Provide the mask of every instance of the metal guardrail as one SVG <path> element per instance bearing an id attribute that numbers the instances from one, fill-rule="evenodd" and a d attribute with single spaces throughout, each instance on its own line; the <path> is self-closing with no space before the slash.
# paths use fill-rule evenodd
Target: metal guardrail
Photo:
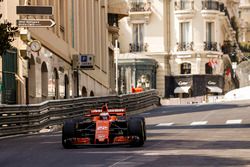
<path id="1" fill-rule="evenodd" d="M 81 117 L 87 112 L 93 109 L 101 108 L 103 104 L 108 103 L 109 108 L 126 108 L 128 113 L 134 111 L 135 111 L 155 105 L 160 105 L 160 99 L 157 94 L 157 90 L 151 90 L 140 93 L 130 94 L 118 96 L 92 97 L 84 97 L 71 99 L 55 100 L 47 101 L 39 104 L 23 105 L 0 105 L 0 137 L 12 135 L 32 133 L 36 133 L 40 131 L 40 130 L 49 126 L 57 125 L 61 125 L 65 120 L 73 118 Z"/>

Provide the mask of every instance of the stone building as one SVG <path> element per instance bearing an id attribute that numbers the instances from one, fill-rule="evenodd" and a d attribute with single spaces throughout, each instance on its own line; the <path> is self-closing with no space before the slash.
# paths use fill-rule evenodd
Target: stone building
<path id="1" fill-rule="evenodd" d="M 231 63 L 238 58 L 238 46 L 233 21 L 238 21 L 238 11 L 239 1 L 233 0 L 206 0 L 202 1 L 186 0 L 176 0 L 166 1 L 156 0 L 152 1 L 148 0 L 127 0 L 130 8 L 129 16 L 120 21 L 121 33 L 120 31 L 121 53 L 134 55 L 135 59 L 140 59 L 140 54 L 157 61 L 156 78 L 156 87 L 162 97 L 189 97 L 209 95 L 220 95 L 238 86 L 237 78 L 233 74 Z"/>
<path id="2" fill-rule="evenodd" d="M 17 19 L 51 19 L 55 21 L 56 25 L 52 27 L 42 28 L 20 28 L 20 32 L 13 44 L 16 49 L 7 53 L 9 55 L 14 55 L 17 68 L 13 75 L 14 79 L 13 84 L 15 84 L 14 88 L 9 86 L 5 77 L 3 77 L 4 90 L 3 91 L 4 103 L 20 103 L 37 103 L 51 99 L 62 99 L 83 96 L 96 96 L 107 95 L 115 92 L 115 83 L 114 46 L 114 42 L 118 37 L 119 31 L 118 20 L 128 15 L 127 4 L 124 0 L 116 0 L 115 3 L 111 0 L 74 0 L 70 1 L 66 0 L 4 0 L 0 5 L 1 11 L 3 11 L 3 16 L 2 21 L 7 20 L 15 24 Z M 15 8 L 20 5 L 43 6 L 53 6 L 53 15 L 17 15 Z M 83 69 L 77 70 L 73 68 L 73 55 L 93 55 L 94 63 L 93 68 L 89 70 Z M 35 51 L 30 44 L 33 41 L 38 41 L 41 45 L 41 49 Z M 6 58 L 3 62 L 3 67 L 6 62 Z M 12 97 L 12 101 L 7 99 Z"/>

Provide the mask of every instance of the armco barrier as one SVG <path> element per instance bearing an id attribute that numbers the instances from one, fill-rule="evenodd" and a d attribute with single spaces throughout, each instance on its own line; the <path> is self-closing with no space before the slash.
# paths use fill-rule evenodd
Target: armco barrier
<path id="1" fill-rule="evenodd" d="M 152 106 L 160 105 L 160 99 L 157 94 L 157 90 L 149 90 L 151 91 L 140 92 L 142 93 L 129 94 L 118 96 L 92 97 L 84 97 L 71 99 L 55 100 L 47 101 L 39 104 L 23 105 L 0 105 L 0 137 L 5 136 L 20 134 L 35 133 L 46 127 L 54 125 L 59 125 L 63 123 L 66 119 L 76 118 L 81 116 L 85 113 L 92 109 L 101 108 L 103 104 L 108 103 L 109 108 L 127 108 L 128 113 Z"/>

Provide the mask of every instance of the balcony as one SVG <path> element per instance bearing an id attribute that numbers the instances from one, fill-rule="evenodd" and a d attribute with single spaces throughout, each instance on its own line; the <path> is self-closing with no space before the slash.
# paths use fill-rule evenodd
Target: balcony
<path id="1" fill-rule="evenodd" d="M 210 17 L 210 18 L 215 16 L 216 15 L 220 13 L 221 9 L 220 3 L 219 2 L 214 0 L 215 1 L 211 0 L 213 1 L 202 1 L 202 10 L 201 12 L 203 17 Z"/>
<path id="2" fill-rule="evenodd" d="M 133 1 L 133 0 L 129 2 L 129 13 L 128 22 L 131 23 L 135 22 L 142 21 L 147 24 L 149 21 L 150 16 L 152 12 L 151 9 L 151 3 L 149 2 Z"/>
<path id="3" fill-rule="evenodd" d="M 120 30 L 118 26 L 118 21 L 119 17 L 118 14 L 110 14 L 109 12 L 108 17 L 108 30 L 110 34 L 111 32 L 113 39 L 114 42 L 117 38 L 118 40 L 119 34 L 119 30 Z"/>
<path id="4" fill-rule="evenodd" d="M 219 2 L 217 1 L 202 1 L 202 10 L 220 10 Z"/>
<path id="5" fill-rule="evenodd" d="M 130 8 L 129 12 L 130 10 L 130 14 L 132 12 L 144 12 L 151 11 L 151 3 L 149 2 L 141 2 L 133 1 L 129 3 Z"/>
<path id="6" fill-rule="evenodd" d="M 187 1 L 179 0 L 175 0 L 175 15 L 176 15 L 178 19 L 189 19 L 193 17 L 195 13 L 194 6 L 194 2 L 193 0 Z"/>
<path id="7" fill-rule="evenodd" d="M 126 1 L 127 0 L 108 0 L 108 13 L 111 14 L 117 14 L 118 16 L 118 18 L 119 20 L 124 17 L 128 16 L 129 12 L 128 14 L 128 5 Z M 104 0 L 103 2 L 102 0 L 102 5 L 105 6 Z"/>
<path id="8" fill-rule="evenodd" d="M 204 51 L 218 51 L 217 46 L 217 42 L 215 42 L 205 41 L 204 44 Z"/>
<path id="9" fill-rule="evenodd" d="M 193 42 L 180 42 L 176 43 L 177 47 L 177 51 L 193 51 Z"/>
<path id="10" fill-rule="evenodd" d="M 148 44 L 146 43 L 130 43 L 129 46 L 129 52 L 147 52 L 147 50 Z"/>

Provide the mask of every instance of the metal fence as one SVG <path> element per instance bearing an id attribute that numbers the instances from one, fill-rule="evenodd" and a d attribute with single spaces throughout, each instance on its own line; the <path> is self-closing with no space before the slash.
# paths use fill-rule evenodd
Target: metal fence
<path id="1" fill-rule="evenodd" d="M 59 100 L 53 100 L 44 102 L 40 104 L 24 105 L 0 105 L 0 137 L 4 136 L 20 134 L 35 133 L 46 127 L 56 125 L 60 125 L 67 119 L 76 118 L 81 116 L 92 109 L 101 108 L 102 104 L 108 103 L 109 108 L 126 108 L 128 113 L 152 106 L 159 105 L 160 103 L 160 99 L 157 94 L 157 90 L 151 90 L 140 93 L 117 96 L 93 97 L 84 97 L 71 99 Z"/>

